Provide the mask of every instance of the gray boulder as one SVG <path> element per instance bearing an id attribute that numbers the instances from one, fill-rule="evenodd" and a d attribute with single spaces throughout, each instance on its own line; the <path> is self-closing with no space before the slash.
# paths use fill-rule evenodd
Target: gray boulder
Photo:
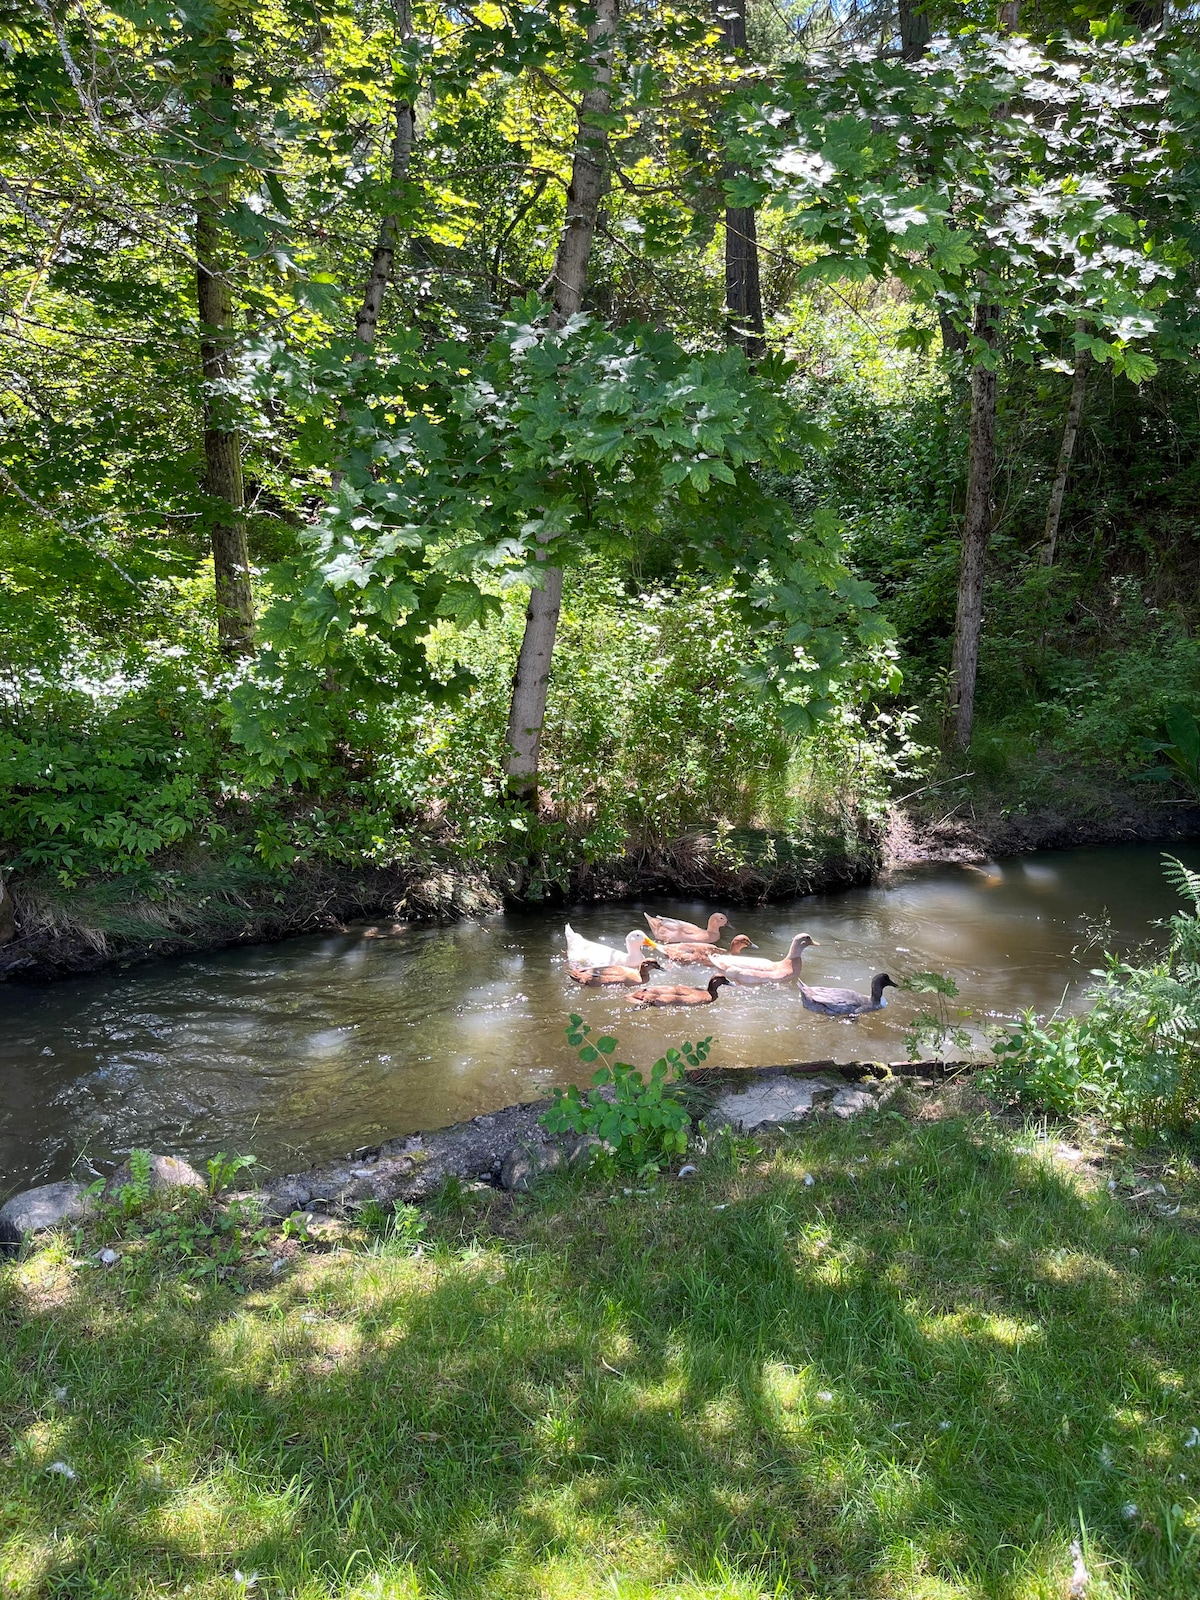
<path id="1" fill-rule="evenodd" d="M 83 1185 L 71 1180 L 41 1186 L 14 1196 L 0 1208 L 0 1241 L 7 1243 L 19 1242 L 25 1235 L 56 1227 L 64 1223 L 80 1220 L 90 1212 L 94 1203 Z"/>
<path id="2" fill-rule="evenodd" d="M 510 1149 L 502 1164 L 499 1181 L 502 1188 L 511 1192 L 527 1192 L 538 1178 L 550 1172 L 560 1169 L 564 1164 L 563 1150 L 556 1144 L 545 1145 L 526 1140 Z"/>
<path id="3" fill-rule="evenodd" d="M 152 1154 L 148 1181 L 150 1193 L 157 1194 L 174 1189 L 207 1190 L 207 1182 L 190 1163 L 180 1157 Z M 130 1160 L 122 1162 L 109 1178 L 104 1189 L 104 1200 L 116 1199 L 123 1187 L 132 1181 L 132 1170 Z"/>

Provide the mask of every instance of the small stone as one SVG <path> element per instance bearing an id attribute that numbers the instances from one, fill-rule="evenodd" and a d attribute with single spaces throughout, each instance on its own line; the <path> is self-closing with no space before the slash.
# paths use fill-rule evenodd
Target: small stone
<path id="1" fill-rule="evenodd" d="M 842 1120 L 848 1120 L 865 1112 L 876 1110 L 878 1105 L 876 1096 L 867 1091 L 854 1086 L 846 1086 L 835 1094 L 828 1108 L 833 1115 Z"/>
<path id="2" fill-rule="evenodd" d="M 68 1480 L 74 1480 L 77 1475 L 74 1469 L 68 1464 L 62 1461 L 56 1461 L 47 1466 L 47 1473 L 61 1476 Z"/>
<path id="3" fill-rule="evenodd" d="M 1187 1449 L 1195 1448 L 1200 1445 L 1200 1431 L 1197 1427 L 1193 1426 L 1190 1431 L 1189 1435 L 1184 1442 L 1184 1448 Z"/>
<path id="4" fill-rule="evenodd" d="M 1133 1520 L 1138 1514 L 1138 1507 L 1136 1503 L 1128 1502 L 1121 1507 L 1121 1516 L 1126 1520 Z"/>
<path id="5" fill-rule="evenodd" d="M 832 1392 L 825 1390 L 817 1391 L 816 1398 L 820 1403 L 831 1403 L 834 1398 Z"/>
<path id="6" fill-rule="evenodd" d="M 693 1176 L 697 1173 L 698 1169 L 695 1165 L 689 1163 L 681 1167 L 677 1174 L 677 1178 L 682 1180 Z"/>
<path id="7" fill-rule="evenodd" d="M 276 1275 L 284 1270 L 287 1264 L 285 1258 L 279 1257 L 275 1257 L 271 1263 L 270 1270 L 273 1275 Z"/>
<path id="8" fill-rule="evenodd" d="M 117 1263 L 121 1258 L 119 1253 L 110 1247 L 106 1247 L 97 1252 L 97 1258 L 105 1267 L 111 1267 Z"/>

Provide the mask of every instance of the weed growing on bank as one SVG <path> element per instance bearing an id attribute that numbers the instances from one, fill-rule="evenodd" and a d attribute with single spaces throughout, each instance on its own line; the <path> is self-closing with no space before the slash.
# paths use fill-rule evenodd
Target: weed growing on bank
<path id="1" fill-rule="evenodd" d="M 457 1192 L 424 1214 L 424 1235 L 380 1217 L 331 1245 L 293 1241 L 231 1279 L 186 1278 L 152 1248 L 126 1248 L 111 1268 L 61 1236 L 0 1271 L 5 1507 L 0 1566 L 13 1597 L 140 1595 L 365 1600 L 371 1597 L 764 1596 L 1059 1597 L 1067 1593 L 1078 1545 L 1092 1600 L 1189 1600 L 1198 1590 L 1200 1333 L 1189 1309 L 1200 1282 L 1200 1245 L 1190 1220 L 1111 1193 L 1101 1171 L 1053 1140 L 979 1120 L 912 1125 L 886 1113 L 856 1124 L 814 1127 L 795 1137 L 716 1141 L 690 1180 L 553 1179 L 529 1196 Z"/>

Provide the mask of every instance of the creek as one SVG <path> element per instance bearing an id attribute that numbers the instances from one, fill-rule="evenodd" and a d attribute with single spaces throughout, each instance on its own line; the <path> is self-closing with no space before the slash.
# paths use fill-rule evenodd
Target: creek
<path id="1" fill-rule="evenodd" d="M 0 1193 L 67 1174 L 81 1155 L 102 1162 L 139 1145 L 200 1160 L 220 1150 L 255 1155 L 272 1170 L 295 1170 L 330 1156 L 539 1096 L 552 1084 L 588 1080 L 562 1036 L 570 1012 L 619 1037 L 619 1057 L 645 1068 L 672 1043 L 711 1033 L 713 1066 L 764 1065 L 814 1059 L 903 1060 L 905 1023 L 921 1002 L 890 990 L 887 1009 L 849 1022 L 804 1011 L 793 983 L 767 989 L 723 989 L 713 1006 L 689 1011 L 636 1011 L 620 991 L 579 989 L 564 973 L 563 923 L 612 944 L 641 922 L 642 910 L 702 921 L 711 907 L 682 899 L 507 912 L 478 923 L 407 926 L 392 937 L 366 938 L 365 928 L 141 964 L 41 987 L 10 985 L 0 989 Z M 982 1024 L 1014 1017 L 1026 1008 L 1082 1007 L 1101 926 L 1111 947 L 1127 951 L 1148 940 L 1177 901 L 1161 875 L 1161 848 L 1141 845 L 1042 853 L 979 868 L 932 864 L 895 871 L 862 888 L 751 908 L 729 908 L 731 928 L 755 939 L 759 955 L 783 955 L 793 934 L 808 931 L 820 944 L 803 962 L 807 982 L 868 988 L 872 973 L 948 972 Z M 706 974 L 654 974 L 655 981 L 703 983 Z M 1200 867 L 1200 847 L 1169 847 L 1191 866 Z"/>

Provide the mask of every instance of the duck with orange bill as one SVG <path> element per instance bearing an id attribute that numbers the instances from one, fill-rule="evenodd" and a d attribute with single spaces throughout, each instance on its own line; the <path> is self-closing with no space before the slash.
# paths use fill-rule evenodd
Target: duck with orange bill
<path id="1" fill-rule="evenodd" d="M 586 939 L 567 924 L 565 928 L 568 961 L 573 965 L 602 967 L 612 965 L 625 965 L 636 967 L 644 960 L 650 957 L 651 940 L 639 930 L 633 930 L 626 935 L 623 949 Z"/>

